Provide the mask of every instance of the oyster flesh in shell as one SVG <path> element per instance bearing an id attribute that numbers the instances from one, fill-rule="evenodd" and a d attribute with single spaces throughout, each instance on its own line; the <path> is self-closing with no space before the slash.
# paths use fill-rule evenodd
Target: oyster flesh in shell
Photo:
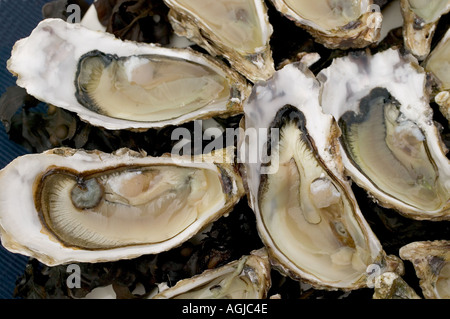
<path id="1" fill-rule="evenodd" d="M 271 280 L 270 273 L 271 269 L 266 250 L 263 248 L 259 250 L 254 251 L 249 255 L 244 256 L 237 260 L 215 269 L 209 269 L 200 274 L 193 277 L 179 281 L 175 286 L 163 290 L 151 298 L 153 299 L 265 299 L 271 286 Z"/>
<path id="2" fill-rule="evenodd" d="M 351 1 L 343 0 L 270 0 L 277 10 L 301 27 L 306 29 L 315 39 L 318 42 L 331 49 L 362 48 L 378 41 L 380 34 L 382 18 L 379 7 L 374 5 L 372 0 L 355 0 Z"/>
<path id="3" fill-rule="evenodd" d="M 401 9 L 404 20 L 403 31 L 404 43 L 407 49 L 420 60 L 424 60 L 430 52 L 431 44 L 440 17 L 450 11 L 450 0 L 401 0 Z"/>
<path id="4" fill-rule="evenodd" d="M 253 82 L 269 78 L 275 70 L 269 41 L 273 31 L 272 27 L 268 20 L 267 9 L 263 0 L 216 0 L 212 1 L 196 0 L 163 0 L 171 9 L 169 13 L 169 19 L 175 32 L 180 36 L 184 36 L 206 49 L 212 55 L 224 56 L 236 70 Z"/>
<path id="5" fill-rule="evenodd" d="M 353 180 L 367 191 L 382 206 L 393 208 L 408 217 L 420 220 L 450 220 L 450 167 L 438 129 L 433 120 L 433 112 L 430 106 L 426 72 L 417 64 L 417 60 L 411 55 L 403 55 L 397 50 L 389 49 L 374 55 L 353 54 L 334 60 L 330 67 L 321 71 L 318 77 L 322 84 L 321 104 L 324 112 L 334 116 L 342 131 L 340 142 L 343 161 L 346 170 Z"/>
<path id="6" fill-rule="evenodd" d="M 7 65 L 10 72 L 18 77 L 17 84 L 26 89 L 28 93 L 40 100 L 76 113 L 84 120 L 93 125 L 111 129 L 144 129 L 175 125 L 196 119 L 234 115 L 242 112 L 242 103 L 251 90 L 244 78 L 221 62 L 211 57 L 188 49 L 165 48 L 154 45 L 119 40 L 111 34 L 90 30 L 78 24 L 71 24 L 59 19 L 45 19 L 35 28 L 29 37 L 19 40 L 15 45 Z"/>
<path id="7" fill-rule="evenodd" d="M 0 195 L 0 229 L 2 244 L 10 251 L 33 257 L 50 266 L 71 262 L 89 262 L 110 261 L 133 258 L 145 254 L 153 254 L 168 250 L 179 245 L 193 236 L 207 225 L 230 211 L 244 193 L 241 179 L 231 162 L 232 147 L 196 158 L 165 155 L 161 157 L 152 157 L 126 149 L 121 149 L 112 154 L 63 148 L 36 154 L 25 155 L 14 160 L 0 172 L 0 185 L 4 191 Z"/>
<path id="8" fill-rule="evenodd" d="M 339 130 L 332 116 L 322 113 L 319 102 L 319 83 L 304 64 L 296 63 L 286 65 L 267 81 L 256 84 L 244 107 L 245 121 L 241 124 L 247 135 L 239 137 L 240 160 L 244 163 L 244 183 L 248 189 L 248 201 L 256 215 L 258 232 L 268 250 L 272 265 L 283 273 L 293 278 L 308 282 L 317 288 L 350 290 L 367 286 L 367 266 L 374 264 L 386 267 L 387 261 L 385 254 L 378 240 L 362 216 L 349 183 L 344 177 L 337 141 Z M 256 142 L 251 135 L 258 136 Z"/>
<path id="9" fill-rule="evenodd" d="M 413 242 L 400 248 L 400 257 L 405 260 L 409 260 L 413 264 L 417 276 L 420 280 L 419 284 L 426 299 L 450 299 L 450 241 L 440 240 L 442 241 L 433 241 Z"/>

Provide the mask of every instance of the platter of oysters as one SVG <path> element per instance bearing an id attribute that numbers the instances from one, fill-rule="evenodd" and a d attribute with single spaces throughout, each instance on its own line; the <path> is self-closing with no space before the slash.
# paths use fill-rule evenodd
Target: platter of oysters
<path id="1" fill-rule="evenodd" d="M 5 66 L 17 85 L 5 93 L 0 108 L 10 139 L 28 150 L 0 169 L 0 236 L 2 246 L 11 253 L 29 257 L 26 271 L 17 282 L 15 297 L 27 298 L 36 293 L 28 287 L 47 287 L 38 298 L 86 298 L 111 293 L 113 298 L 180 299 L 230 298 L 235 299 L 450 299 L 450 165 L 448 151 L 450 144 L 450 0 L 265 0 L 98 0 L 92 3 L 84 1 L 49 1 L 42 9 L 44 19 L 25 38 L 17 39 Z M 81 282 L 74 279 L 66 269 L 78 268 Z M 56 283 L 53 274 L 62 273 Z"/>

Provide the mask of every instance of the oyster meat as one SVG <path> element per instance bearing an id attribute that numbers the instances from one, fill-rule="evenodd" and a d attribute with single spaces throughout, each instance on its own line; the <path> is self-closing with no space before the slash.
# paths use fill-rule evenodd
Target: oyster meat
<path id="1" fill-rule="evenodd" d="M 244 193 L 241 179 L 231 163 L 231 149 L 223 150 L 197 158 L 174 156 L 151 157 L 125 149 L 109 154 L 96 151 L 89 152 L 64 148 L 51 150 L 40 154 L 25 155 L 14 160 L 0 172 L 0 185 L 5 191 L 0 196 L 0 226 L 2 244 L 11 251 L 34 257 L 48 265 L 55 265 L 73 261 L 84 262 L 110 261 L 133 258 L 145 254 L 154 254 L 176 247 L 194 235 L 207 225 L 230 211 Z"/>
<path id="2" fill-rule="evenodd" d="M 378 9 L 380 8 L 374 5 L 372 0 L 357 0 L 353 1 L 341 0 L 318 0 L 314 1 L 306 0 L 271 0 L 276 9 L 300 26 L 304 28 L 314 37 L 316 41 L 331 49 L 361 48 L 378 41 L 380 34 L 382 16 Z"/>
<path id="3" fill-rule="evenodd" d="M 169 13 L 169 19 L 174 29 L 177 34 L 188 38 L 204 48 L 212 55 L 224 56 L 236 70 L 253 82 L 269 78 L 275 70 L 269 42 L 273 29 L 268 19 L 266 4 L 261 0 L 217 0 L 213 1 L 193 0 L 163 0 L 171 9 Z"/>
<path id="4" fill-rule="evenodd" d="M 401 7 L 404 20 L 403 31 L 404 43 L 407 49 L 420 60 L 424 60 L 430 52 L 431 44 L 440 17 L 450 11 L 450 0 L 401 0 Z"/>
<path id="5" fill-rule="evenodd" d="M 196 119 L 234 115 L 242 112 L 242 104 L 249 93 L 250 87 L 244 78 L 221 62 L 210 57 L 187 48 L 183 49 L 165 48 L 155 45 L 138 43 L 116 39 L 112 34 L 90 30 L 78 24 L 71 24 L 59 19 L 45 19 L 35 28 L 29 37 L 18 41 L 15 45 L 7 65 L 10 72 L 18 77 L 17 84 L 25 88 L 29 94 L 40 100 L 76 113 L 84 120 L 94 125 L 110 129 L 147 129 L 179 124 Z"/>
<path id="6" fill-rule="evenodd" d="M 269 288 L 271 287 L 270 266 L 266 250 L 263 248 L 232 262 L 218 268 L 206 270 L 201 274 L 180 281 L 174 286 L 161 291 L 151 299 L 266 299 Z"/>
<path id="7" fill-rule="evenodd" d="M 321 71 L 318 77 L 322 84 L 322 94 L 321 99 L 324 112 L 334 116 L 342 131 L 340 142 L 343 161 L 346 170 L 353 180 L 366 190 L 382 206 L 393 208 L 408 217 L 416 219 L 439 220 L 450 219 L 450 167 L 438 129 L 432 120 L 433 113 L 429 103 L 429 92 L 427 88 L 426 74 L 413 56 L 400 54 L 397 50 L 389 49 L 371 56 L 364 54 L 354 54 L 334 60 L 331 66 Z"/>
<path id="8" fill-rule="evenodd" d="M 344 177 L 337 141 L 339 131 L 332 116 L 322 113 L 319 102 L 319 83 L 304 64 L 295 63 L 287 65 L 275 73 L 269 81 L 257 83 L 244 107 L 245 116 L 242 124 L 248 136 L 240 136 L 238 149 L 244 166 L 243 174 L 248 190 L 249 203 L 256 215 L 258 232 L 268 250 L 272 265 L 292 278 L 308 282 L 317 288 L 352 290 L 367 286 L 367 267 L 374 264 L 389 268 L 385 254 L 378 240 L 362 216 L 349 183 Z M 257 141 L 251 139 L 252 132 L 258 137 Z"/>
<path id="9" fill-rule="evenodd" d="M 420 280 L 419 283 L 425 298 L 430 299 L 450 299 L 450 241 L 442 240 L 440 241 L 433 241 L 413 242 L 400 248 L 400 257 L 405 260 L 409 260 L 414 266 L 417 276 Z"/>

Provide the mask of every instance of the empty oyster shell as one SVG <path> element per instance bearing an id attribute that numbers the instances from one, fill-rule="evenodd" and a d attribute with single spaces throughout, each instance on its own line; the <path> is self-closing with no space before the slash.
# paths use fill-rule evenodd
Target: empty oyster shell
<path id="1" fill-rule="evenodd" d="M 266 4 L 261 0 L 219 0 L 206 2 L 201 0 L 163 0 L 171 9 L 169 13 L 169 19 L 176 33 L 181 36 L 185 36 L 207 50 L 210 54 L 224 56 L 234 68 L 253 82 L 269 78 L 275 70 L 269 42 L 273 29 L 268 19 Z"/>
<path id="2" fill-rule="evenodd" d="M 318 77 L 322 84 L 321 102 L 324 112 L 334 116 L 342 130 L 340 141 L 342 156 L 346 171 L 351 177 L 383 206 L 394 208 L 409 218 L 435 220 L 450 219 L 450 168 L 449 161 L 446 157 L 438 129 L 432 119 L 433 112 L 429 104 L 429 93 L 427 89 L 426 74 L 412 55 L 403 56 L 396 50 L 390 49 L 371 56 L 364 54 L 351 54 L 346 57 L 335 59 L 330 67 L 321 71 Z"/>
<path id="3" fill-rule="evenodd" d="M 34 257 L 48 265 L 55 265 L 73 261 L 84 262 L 109 261 L 132 258 L 145 254 L 159 253 L 177 246 L 194 235 L 209 223 L 228 213 L 244 193 L 240 176 L 234 170 L 231 157 L 223 150 L 198 158 L 174 156 L 150 157 L 123 148 L 114 154 L 68 149 L 55 149 L 39 154 L 25 155 L 14 160 L 0 172 L 0 186 L 5 190 L 0 196 L 0 228 L 2 243 L 10 251 Z"/>
<path id="4" fill-rule="evenodd" d="M 354 1 L 338 0 L 318 0 L 314 1 L 306 0 L 271 0 L 276 9 L 300 26 L 304 28 L 314 37 L 316 41 L 331 49 L 337 49 L 360 48 L 376 42 L 380 36 L 382 17 L 378 7 L 373 5 L 373 0 L 358 0 Z"/>
<path id="5" fill-rule="evenodd" d="M 413 242 L 400 248 L 400 256 L 402 259 L 411 261 L 415 269 L 417 276 L 420 280 L 420 285 L 425 298 L 430 299 L 450 299 L 450 241 L 441 240 L 443 241 L 435 241 Z"/>
<path id="6" fill-rule="evenodd" d="M 450 11 L 450 1 L 446 0 L 401 0 L 401 6 L 404 23 L 403 29 L 404 43 L 407 49 L 420 60 L 424 60 L 430 52 L 431 44 L 440 17 Z"/>
<path id="7" fill-rule="evenodd" d="M 151 299 L 265 299 L 271 284 L 271 280 L 270 273 L 271 269 L 266 250 L 261 249 L 253 252 L 249 255 L 215 269 L 206 270 L 203 273 L 190 278 L 179 281 L 174 287 L 163 290 Z"/>
<path id="8" fill-rule="evenodd" d="M 241 113 L 243 100 L 248 96 L 250 88 L 246 80 L 223 63 L 212 58 L 189 49 L 164 48 L 154 45 L 118 40 L 111 34 L 90 30 L 78 24 L 71 24 L 59 19 L 45 19 L 35 28 L 29 37 L 18 41 L 15 45 L 7 65 L 10 72 L 18 77 L 17 84 L 25 88 L 28 93 L 43 101 L 76 113 L 84 120 L 94 125 L 110 129 L 145 129 L 179 124 L 187 121 L 215 116 L 228 116 Z"/>
<path id="9" fill-rule="evenodd" d="M 367 267 L 377 263 L 381 268 L 386 266 L 385 254 L 378 240 L 364 219 L 348 182 L 344 177 L 337 141 L 339 131 L 332 116 L 323 114 L 319 104 L 319 84 L 312 73 L 302 64 L 289 64 L 278 71 L 268 81 L 257 83 L 244 107 L 245 120 L 242 124 L 248 136 L 240 136 L 238 149 L 245 169 L 243 173 L 248 190 L 249 203 L 256 215 L 258 231 L 269 252 L 272 265 L 292 278 L 306 281 L 318 288 L 351 290 L 367 286 Z M 250 139 L 254 135 L 258 137 L 257 141 Z"/>

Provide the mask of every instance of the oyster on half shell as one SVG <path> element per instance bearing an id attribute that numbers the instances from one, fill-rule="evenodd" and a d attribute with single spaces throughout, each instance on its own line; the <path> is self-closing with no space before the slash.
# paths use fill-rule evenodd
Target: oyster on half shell
<path id="1" fill-rule="evenodd" d="M 2 243 L 9 251 L 34 257 L 48 265 L 56 265 L 75 261 L 80 262 L 110 261 L 133 258 L 145 254 L 153 254 L 168 250 L 179 245 L 193 236 L 207 225 L 230 211 L 244 193 L 241 179 L 232 163 L 232 148 L 221 150 L 201 157 L 173 156 L 151 157 L 125 149 L 109 154 L 96 151 L 89 152 L 64 148 L 51 150 L 40 154 L 25 155 L 14 160 L 0 172 L 0 185 L 5 190 L 0 195 L 0 231 Z"/>
<path id="2" fill-rule="evenodd" d="M 417 276 L 420 280 L 419 283 L 425 298 L 430 299 L 450 299 L 450 241 L 440 240 L 442 241 L 435 241 L 413 242 L 400 248 L 400 257 L 405 260 L 409 260 L 414 266 Z"/>
<path id="3" fill-rule="evenodd" d="M 244 256 L 237 260 L 215 269 L 209 269 L 200 274 L 193 277 L 179 281 L 175 286 L 162 290 L 151 299 L 265 299 L 271 284 L 271 280 L 270 273 L 271 269 L 266 250 L 263 248 L 253 252 L 249 255 Z"/>
<path id="4" fill-rule="evenodd" d="M 450 11 L 450 0 L 400 0 L 401 8 L 404 21 L 403 29 L 404 43 L 407 49 L 420 60 L 424 60 L 430 52 L 431 44 L 440 17 Z"/>
<path id="5" fill-rule="evenodd" d="M 412 55 L 402 55 L 396 50 L 390 49 L 371 56 L 363 53 L 350 55 L 334 60 L 331 66 L 321 71 L 318 77 L 322 84 L 321 104 L 324 112 L 334 116 L 342 131 L 340 142 L 343 161 L 346 170 L 353 180 L 366 190 L 382 206 L 393 208 L 408 217 L 421 220 L 450 220 L 450 167 L 438 129 L 433 120 L 433 112 L 429 104 L 429 92 L 427 86 L 427 75 Z"/>
<path id="6" fill-rule="evenodd" d="M 18 77 L 17 84 L 26 89 L 28 93 L 40 100 L 76 113 L 84 120 L 94 125 L 110 129 L 147 129 L 179 124 L 196 119 L 234 115 L 242 112 L 242 104 L 251 90 L 245 79 L 220 61 L 190 49 L 165 48 L 154 45 L 119 40 L 111 34 L 90 30 L 78 24 L 71 24 L 59 19 L 45 19 L 35 28 L 29 37 L 19 40 L 15 45 L 7 65 L 10 72 Z"/>
<path id="7" fill-rule="evenodd" d="M 275 70 L 269 41 L 273 30 L 268 18 L 266 5 L 263 0 L 216 0 L 212 1 L 196 0 L 163 0 L 171 9 L 169 13 L 169 18 L 174 30 L 177 34 L 188 38 L 204 48 L 212 55 L 224 56 L 236 70 L 253 82 L 269 78 Z"/>
<path id="8" fill-rule="evenodd" d="M 295 63 L 286 65 L 267 81 L 256 84 L 244 107 L 245 116 L 242 125 L 247 133 L 254 132 L 259 140 L 251 140 L 251 135 L 240 136 L 238 149 L 244 166 L 243 172 L 244 182 L 248 190 L 248 201 L 256 215 L 258 232 L 268 250 L 272 265 L 292 278 L 308 282 L 317 288 L 350 290 L 367 286 L 367 267 L 377 263 L 381 268 L 390 267 L 380 243 L 362 216 L 349 183 L 344 177 L 337 141 L 339 130 L 332 116 L 322 113 L 319 102 L 319 83 L 304 64 Z"/>
<path id="9" fill-rule="evenodd" d="M 306 29 L 315 39 L 315 40 L 328 48 L 335 49 L 362 48 L 379 40 L 382 18 L 381 13 L 374 8 L 372 0 L 357 0 L 353 1 L 341 0 L 271 0 L 277 10 L 301 27 Z"/>

